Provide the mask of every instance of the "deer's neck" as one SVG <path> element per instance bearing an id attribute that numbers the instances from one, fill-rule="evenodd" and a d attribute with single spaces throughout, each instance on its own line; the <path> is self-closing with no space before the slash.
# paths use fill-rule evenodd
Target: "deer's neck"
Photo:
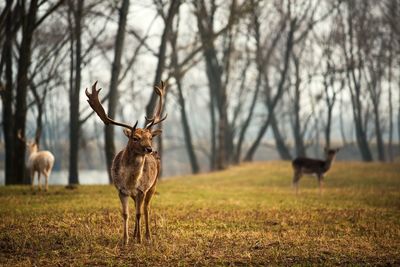
<path id="1" fill-rule="evenodd" d="M 325 162 L 325 170 L 328 171 L 333 163 L 334 159 L 336 158 L 334 157 L 328 157 Z"/>
<path id="2" fill-rule="evenodd" d="M 31 149 L 29 152 L 29 156 L 30 158 L 35 156 L 36 155 L 38 151 L 36 147 L 35 149 Z"/>
<path id="3" fill-rule="evenodd" d="M 134 151 L 127 149 L 126 148 L 122 156 L 122 165 L 126 168 L 136 173 L 137 173 L 136 177 L 140 174 L 141 174 L 143 169 L 145 160 L 145 156 L 134 152 Z"/>

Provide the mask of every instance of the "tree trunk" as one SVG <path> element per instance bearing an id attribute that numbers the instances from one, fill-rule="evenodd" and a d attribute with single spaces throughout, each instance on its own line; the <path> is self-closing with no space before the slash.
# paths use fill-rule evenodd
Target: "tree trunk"
<path id="1" fill-rule="evenodd" d="M 216 146 L 215 165 L 216 169 L 221 170 L 226 167 L 226 141 L 227 135 L 226 135 L 229 125 L 228 126 L 227 107 L 227 100 L 226 89 L 222 84 L 222 75 L 223 69 L 220 64 L 217 56 L 217 52 L 214 45 L 213 32 L 213 25 L 207 20 L 208 16 L 204 2 L 199 3 L 194 2 L 197 10 L 197 23 L 203 48 L 203 53 L 206 64 L 206 70 L 210 91 L 210 100 L 211 104 L 215 104 L 219 115 L 219 119 L 217 125 L 216 124 L 218 130 L 216 134 L 217 141 Z"/>
<path id="2" fill-rule="evenodd" d="M 281 159 L 284 160 L 291 160 L 292 158 L 291 154 L 290 154 L 289 150 L 286 145 L 279 129 L 274 112 L 271 116 L 271 125 L 273 132 L 275 140 L 276 147 L 280 156 Z"/>
<path id="3" fill-rule="evenodd" d="M 389 134 L 388 147 L 389 161 L 392 162 L 394 158 L 393 143 L 393 133 L 394 129 L 393 124 L 393 113 L 392 92 L 392 81 L 393 69 L 392 64 L 393 48 L 394 50 L 393 43 L 393 35 L 391 32 L 390 39 L 389 59 L 388 68 L 388 100 L 389 106 L 388 104 L 389 112 Z"/>
<path id="4" fill-rule="evenodd" d="M 329 105 L 328 107 L 327 118 L 327 122 L 325 130 L 325 146 L 326 148 L 330 148 L 331 146 L 331 129 L 332 113 L 332 109 Z"/>
<path id="5" fill-rule="evenodd" d="M 245 162 L 249 162 L 253 160 L 254 155 L 265 133 L 268 128 L 272 116 L 270 114 L 267 119 L 261 127 L 257 135 L 257 136 L 250 147 L 244 159 Z"/>
<path id="6" fill-rule="evenodd" d="M 262 69 L 259 69 L 258 71 L 256 85 L 255 91 L 252 99 L 249 112 L 246 118 L 242 127 L 241 127 L 235 153 L 234 161 L 236 164 L 240 163 L 241 159 L 242 148 L 246 133 L 252 119 L 259 93 L 261 85 L 262 75 Z"/>
<path id="7" fill-rule="evenodd" d="M 188 118 L 187 117 L 185 100 L 183 96 L 182 91 L 181 83 L 180 79 L 176 79 L 178 91 L 180 108 L 181 118 L 184 135 L 185 142 L 186 148 L 191 166 L 192 172 L 193 174 L 199 173 L 200 169 L 198 162 L 197 157 L 195 153 L 193 145 L 191 132 Z"/>
<path id="8" fill-rule="evenodd" d="M 305 149 L 303 137 L 301 124 L 300 117 L 300 103 L 301 97 L 300 86 L 301 80 L 300 82 L 299 65 L 299 59 L 297 58 L 293 55 L 294 64 L 295 68 L 295 73 L 296 79 L 294 88 L 295 92 L 294 101 L 294 111 L 293 109 L 294 115 L 293 136 L 294 136 L 295 146 L 296 156 L 299 157 L 306 157 L 306 149 Z"/>
<path id="9" fill-rule="evenodd" d="M 324 75 L 324 79 L 323 83 L 325 95 L 325 104 L 327 108 L 327 115 L 325 129 L 324 133 L 325 139 L 325 147 L 330 149 L 331 145 L 331 134 L 332 116 L 333 108 L 336 101 L 336 98 L 337 94 L 335 90 L 334 92 L 334 80 L 333 73 L 329 64 L 329 62 L 327 62 L 327 69 L 325 74 Z M 329 96 L 329 87 L 331 87 L 332 91 L 332 97 Z M 340 91 L 341 90 L 343 89 L 344 85 L 344 80 L 342 80 L 341 87 Z M 328 83 L 328 77 L 329 73 L 331 75 L 330 79 L 330 83 Z"/>
<path id="10" fill-rule="evenodd" d="M 215 103 L 214 105 L 215 100 L 213 95 L 214 94 L 210 93 L 210 108 L 209 106 L 210 114 L 211 125 L 210 130 L 211 134 L 210 135 L 210 145 L 211 143 L 210 150 L 210 170 L 212 171 L 216 169 L 216 160 L 217 148 L 217 144 L 216 139 L 217 141 L 216 134 L 216 120 Z M 399 117 L 400 119 L 400 114 Z"/>
<path id="11" fill-rule="evenodd" d="M 79 101 L 81 82 L 81 60 L 82 62 L 81 53 L 81 27 L 82 15 L 84 0 L 78 0 L 77 4 L 77 8 L 74 12 L 74 18 L 75 24 L 73 35 L 74 33 L 75 45 L 75 61 L 74 68 L 70 69 L 75 71 L 75 75 L 74 84 L 71 89 L 70 96 L 70 130 L 69 135 L 70 141 L 69 170 L 69 185 L 79 185 L 79 175 L 78 171 L 79 167 L 79 142 L 80 132 L 79 109 Z"/>
<path id="12" fill-rule="evenodd" d="M 227 167 L 226 156 L 227 158 L 226 152 L 227 154 L 226 141 L 227 137 L 228 139 L 228 126 L 229 126 L 227 114 L 227 99 L 226 92 L 224 89 L 222 93 L 221 91 L 221 102 L 219 105 L 219 112 L 220 116 L 218 126 L 218 136 L 217 161 L 216 166 L 218 170 L 222 170 L 226 168 Z"/>
<path id="13" fill-rule="evenodd" d="M 114 60 L 112 66 L 111 78 L 110 85 L 109 95 L 108 112 L 108 117 L 115 118 L 117 103 L 118 105 L 118 85 L 119 75 L 121 68 L 121 61 L 124 44 L 125 32 L 127 17 L 129 9 L 129 0 L 123 0 L 121 7 L 119 10 L 119 22 L 117 34 L 115 44 L 114 56 Z M 111 167 L 115 154 L 114 131 L 114 127 L 111 125 L 105 125 L 105 150 L 107 169 L 110 184 L 112 182 L 111 173 Z"/>
<path id="14" fill-rule="evenodd" d="M 344 117 L 346 111 L 344 110 L 343 99 L 343 95 L 340 100 L 340 109 L 339 113 L 340 125 L 340 130 L 342 141 L 342 147 L 347 146 L 347 140 L 345 130 L 345 125 L 343 117 Z"/>
<path id="15" fill-rule="evenodd" d="M 36 86 L 32 83 L 31 84 L 31 92 L 33 93 L 37 108 L 36 126 L 35 137 L 35 142 L 37 145 L 39 149 L 40 145 L 40 139 L 42 131 L 43 125 L 42 119 L 43 115 L 43 109 L 44 101 L 46 93 L 46 89 L 43 93 L 42 99 L 38 94 Z"/>
<path id="16" fill-rule="evenodd" d="M 191 128 L 190 130 L 189 120 L 187 116 L 186 107 L 186 102 L 182 92 L 181 77 L 182 79 L 181 69 L 179 68 L 179 64 L 178 53 L 176 49 L 176 44 L 178 36 L 178 28 L 170 40 L 172 48 L 171 62 L 173 69 L 173 75 L 175 79 L 178 93 L 178 101 L 180 108 L 181 120 L 182 124 L 185 143 L 185 146 L 189 157 L 189 161 L 191 166 L 192 172 L 193 174 L 199 173 L 200 169 L 198 162 L 197 157 L 194 150 L 192 139 Z"/>
<path id="17" fill-rule="evenodd" d="M 13 20 L 12 13 L 13 12 L 9 11 L 7 15 L 5 27 L 5 39 L 3 47 L 3 54 L 5 65 L 5 78 L 6 80 L 5 89 L 2 93 L 3 115 L 3 126 L 5 145 L 5 185 L 16 184 L 17 182 L 14 164 L 14 157 L 15 147 L 16 138 L 13 133 L 15 118 L 12 110 L 13 100 L 13 63 L 12 52 L 13 32 L 12 34 Z M 8 0 L 7 3 L 8 9 L 11 10 L 12 0 Z"/>
<path id="18" fill-rule="evenodd" d="M 377 99 L 372 102 L 374 102 L 373 106 L 374 112 L 375 131 L 377 144 L 378 156 L 379 161 L 385 162 L 385 153 L 384 146 L 381 129 L 379 111 L 379 103 L 376 103 L 376 101 L 380 101 Z"/>
<path id="19" fill-rule="evenodd" d="M 21 44 L 19 50 L 18 70 L 17 77 L 17 91 L 16 98 L 15 119 L 14 136 L 17 136 L 18 132 L 20 132 L 22 136 L 25 136 L 25 127 L 27 108 L 26 100 L 28 84 L 28 72 L 31 61 L 31 47 L 32 39 L 35 27 L 37 10 L 38 10 L 38 0 L 32 0 L 30 3 L 29 10 L 27 16 L 23 15 L 22 24 L 22 29 L 23 31 Z M 14 162 L 16 170 L 15 175 L 16 183 L 20 184 L 24 183 L 28 183 L 28 179 L 25 178 L 25 152 L 26 148 L 25 143 L 18 139 L 15 146 Z"/>

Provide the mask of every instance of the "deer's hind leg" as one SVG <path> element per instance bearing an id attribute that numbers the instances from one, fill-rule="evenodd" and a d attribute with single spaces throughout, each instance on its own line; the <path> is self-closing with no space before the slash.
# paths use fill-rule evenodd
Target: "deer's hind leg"
<path id="1" fill-rule="evenodd" d="M 156 184 L 154 184 L 146 194 L 144 202 L 144 209 L 145 225 L 146 229 L 145 236 L 147 240 L 151 240 L 151 236 L 149 224 L 149 205 L 152 197 L 156 189 Z"/>
<path id="2" fill-rule="evenodd" d="M 323 180 L 324 176 L 321 174 L 318 175 L 319 190 L 319 194 L 322 195 L 323 184 Z"/>
<path id="3" fill-rule="evenodd" d="M 124 226 L 124 233 L 123 235 L 124 245 L 127 245 L 128 243 L 128 229 L 129 211 L 129 205 L 128 207 L 129 196 L 125 195 L 120 192 L 119 195 L 122 207 L 122 214 Z"/>
<path id="4" fill-rule="evenodd" d="M 47 193 L 48 189 L 48 180 L 51 173 L 52 167 L 50 167 L 52 166 L 48 167 L 48 169 L 44 171 L 45 181 L 45 190 Z"/>
<path id="5" fill-rule="evenodd" d="M 41 179 L 41 175 L 40 171 L 36 172 L 38 173 L 38 190 L 41 191 L 42 190 Z"/>

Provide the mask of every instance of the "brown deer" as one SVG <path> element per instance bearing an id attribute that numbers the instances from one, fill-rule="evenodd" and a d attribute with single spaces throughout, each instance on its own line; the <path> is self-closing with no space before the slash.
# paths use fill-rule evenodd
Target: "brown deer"
<path id="1" fill-rule="evenodd" d="M 326 160 L 312 159 L 311 158 L 299 157 L 292 161 L 292 166 L 294 171 L 293 180 L 293 185 L 296 191 L 296 196 L 298 193 L 298 185 L 299 181 L 303 174 L 307 174 L 316 175 L 318 180 L 319 186 L 319 193 L 322 194 L 323 179 L 325 174 L 328 172 L 331 167 L 334 160 L 339 149 L 329 149 L 325 148 Z"/>
<path id="2" fill-rule="evenodd" d="M 26 141 L 22 136 L 20 130 L 18 133 L 18 137 L 21 141 L 25 143 L 28 148 L 29 155 L 28 162 L 28 166 L 30 173 L 31 185 L 31 189 L 34 190 L 34 178 L 36 171 L 38 175 L 38 190 L 41 191 L 41 186 L 40 177 L 42 173 L 45 178 L 45 191 L 48 191 L 48 180 L 52 170 L 54 163 L 54 158 L 53 154 L 49 151 L 38 151 L 38 144 L 34 141 Z"/>
<path id="3" fill-rule="evenodd" d="M 134 236 L 139 244 L 141 240 L 140 222 L 143 205 L 146 232 L 145 236 L 147 240 L 151 240 L 149 225 L 149 207 L 150 201 L 156 189 L 156 185 L 160 170 L 161 165 L 160 158 L 157 153 L 152 147 L 152 139 L 163 132 L 159 129 L 153 130 L 152 127 L 165 120 L 167 116 L 161 117 L 163 105 L 163 98 L 166 88 L 165 82 L 161 82 L 160 86 L 155 86 L 155 91 L 159 97 L 159 102 L 156 112 L 152 118 L 146 118 L 146 123 L 144 128 L 137 128 L 138 120 L 134 126 L 115 121 L 107 116 L 99 100 L 98 96 L 100 89 L 96 90 L 97 80 L 92 87 L 91 93 L 89 93 L 87 88 L 85 92 L 88 98 L 88 102 L 92 108 L 106 125 L 111 124 L 124 127 L 123 131 L 128 139 L 126 147 L 115 156 L 111 168 L 111 174 L 113 182 L 118 192 L 122 207 L 122 213 L 124 224 L 124 233 L 123 237 L 125 246 L 128 242 L 128 223 L 129 215 L 128 202 L 130 197 L 134 200 L 136 211 L 136 216 L 134 232 Z"/>

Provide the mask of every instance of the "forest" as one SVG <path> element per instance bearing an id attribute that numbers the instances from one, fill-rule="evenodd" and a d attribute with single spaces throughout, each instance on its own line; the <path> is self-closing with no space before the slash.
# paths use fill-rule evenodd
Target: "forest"
<path id="1" fill-rule="evenodd" d="M 165 111 L 169 118 L 163 123 L 164 135 L 157 140 L 157 149 L 163 159 L 164 176 L 220 170 L 245 162 L 270 159 L 290 160 L 298 156 L 322 157 L 323 147 L 341 147 L 338 160 L 393 162 L 399 159 L 400 119 L 400 4 L 398 0 L 367 1 L 361 0 L 260 0 L 238 1 L 201 0 L 197 1 L 163 0 L 134 1 L 64 0 L 7 0 L 0 3 L 0 91 L 1 97 L 0 168 L 4 170 L 5 185 L 30 183 L 25 169 L 27 148 L 20 136 L 36 142 L 40 148 L 52 151 L 55 156 L 54 172 L 65 170 L 68 174 L 68 185 L 80 184 L 80 170 L 109 170 L 114 156 L 127 143 L 122 130 L 103 125 L 86 102 L 85 88 L 90 88 L 96 80 L 102 89 L 101 100 L 109 116 L 130 124 L 138 120 L 142 126 L 145 117 L 152 113 L 158 101 L 152 88 L 162 80 L 168 85 L 165 101 Z"/>
<path id="2" fill-rule="evenodd" d="M 376 266 L 400 266 L 400 0 L 142 0 L 4 0 L 0 5 L 0 266 Z"/>

